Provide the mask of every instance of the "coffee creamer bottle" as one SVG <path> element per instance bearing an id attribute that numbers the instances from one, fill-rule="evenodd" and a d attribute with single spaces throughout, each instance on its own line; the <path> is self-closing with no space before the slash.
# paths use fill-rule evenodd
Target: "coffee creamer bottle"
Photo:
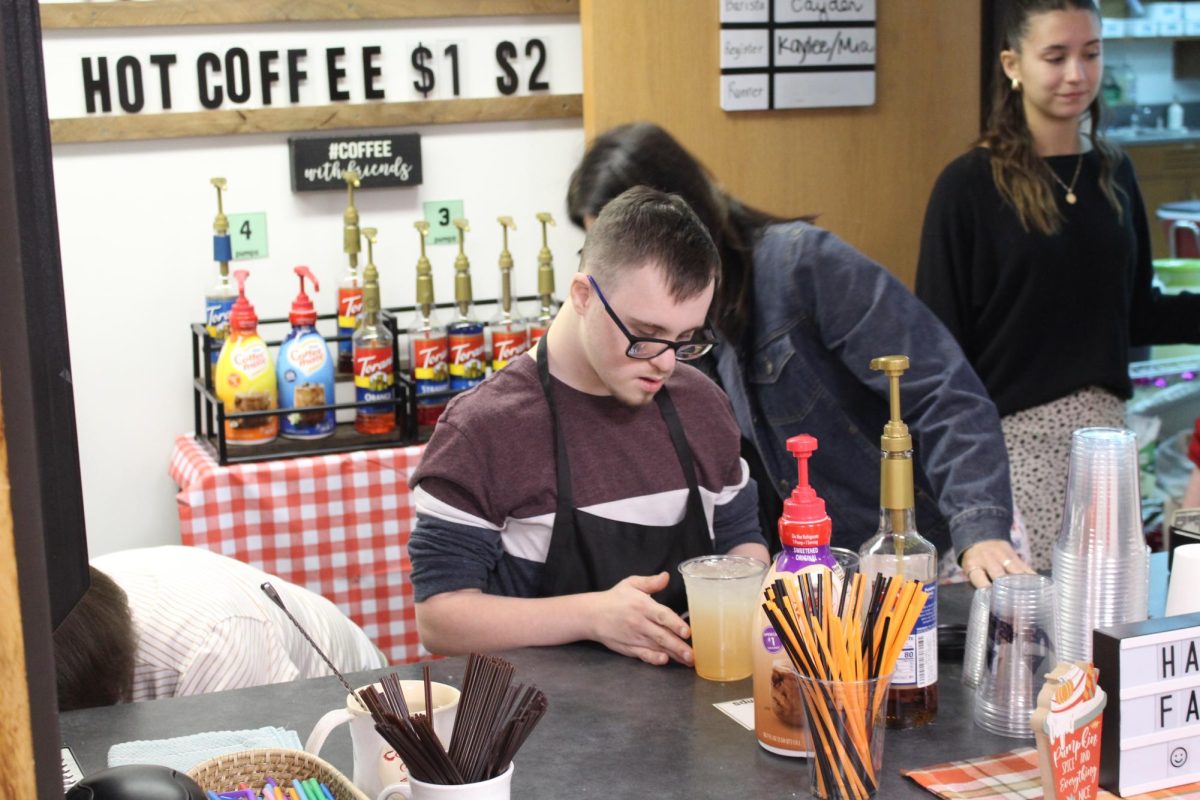
<path id="1" fill-rule="evenodd" d="M 238 293 L 229 280 L 229 262 L 233 259 L 228 217 L 224 214 L 222 192 L 228 187 L 224 177 L 213 177 L 210 182 L 217 190 L 218 211 L 213 224 L 213 256 L 219 267 L 219 280 L 206 294 L 205 325 L 210 347 L 210 365 L 215 367 L 230 329 L 229 315 Z"/>
<path id="2" fill-rule="evenodd" d="M 292 304 L 288 319 L 293 328 L 281 344 L 276 368 L 280 408 L 295 410 L 282 417 L 280 425 L 281 436 L 294 439 L 316 439 L 332 435 L 336 427 L 334 410 L 306 411 L 308 407 L 334 404 L 335 366 L 325 339 L 316 329 L 317 314 L 311 300 L 305 292 L 305 278 L 311 283 L 315 291 L 319 291 L 319 283 L 308 266 L 298 266 L 293 269 L 300 281 L 300 290 Z"/>
<path id="3" fill-rule="evenodd" d="M 347 185 L 348 203 L 343 215 L 343 251 L 348 257 L 348 270 L 339 285 L 337 298 L 338 308 L 338 325 L 337 374 L 352 375 L 354 370 L 352 337 L 357 328 L 363 302 L 363 284 L 357 269 L 360 246 L 359 216 L 354 201 L 354 189 L 360 185 L 359 174 L 353 170 L 348 170 L 342 175 Z"/>
<path id="4" fill-rule="evenodd" d="M 267 345 L 257 332 L 257 317 L 254 309 L 245 296 L 245 282 L 249 274 L 246 270 L 236 270 L 234 275 L 238 288 L 238 296 L 230 313 L 230 333 L 223 346 L 217 363 L 214 381 L 215 392 L 223 404 L 225 414 L 272 410 L 277 408 L 277 390 L 276 375 Z M 225 434 L 227 443 L 241 445 L 262 444 L 274 440 L 278 431 L 278 417 L 269 415 L 240 419 L 225 419 Z"/>
<path id="5" fill-rule="evenodd" d="M 753 636 L 754 663 L 753 686 L 755 733 L 761 747 L 773 753 L 796 757 L 808 756 L 811 752 L 805 739 L 805 721 L 800 686 L 793 672 L 792 663 L 777 633 L 764 612 L 759 609 Z M 843 579 L 841 568 L 829 549 L 832 525 L 823 501 L 809 484 L 808 471 L 809 459 L 819 444 L 814 437 L 802 434 L 787 439 L 787 447 L 798 459 L 798 484 L 785 504 L 778 526 L 782 549 L 764 578 L 764 589 L 785 573 L 806 573 L 832 571 L 834 592 L 840 592 Z"/>
<path id="6" fill-rule="evenodd" d="M 490 337 L 489 360 L 493 371 L 499 371 L 511 361 L 526 352 L 529 348 L 528 330 L 513 299 L 511 284 L 511 273 L 514 262 L 511 254 L 508 249 L 508 232 L 510 228 L 515 230 L 516 226 L 511 217 L 501 216 L 498 221 L 502 227 L 503 246 L 499 259 L 499 265 L 501 273 L 501 288 L 500 307 L 496 315 L 489 321 Z"/>
<path id="7" fill-rule="evenodd" d="M 455 296 L 456 318 L 448 327 L 449 353 L 449 373 L 450 389 L 454 391 L 464 391 L 480 383 L 487 376 L 484 361 L 485 339 L 482 323 L 477 320 L 474 313 L 472 285 L 469 269 L 470 264 L 465 252 L 465 233 L 470 230 L 468 220 L 455 218 L 452 223 L 458 230 L 459 251 L 455 260 Z"/>
<path id="8" fill-rule="evenodd" d="M 552 253 L 548 246 L 548 226 L 556 224 L 550 213 L 540 212 L 535 215 L 541 224 L 542 238 L 542 246 L 538 255 L 538 310 L 531 321 L 529 331 L 529 347 L 534 347 L 546 333 L 559 309 L 561 303 L 554 297 L 555 287 Z"/>
<path id="9" fill-rule="evenodd" d="M 431 264 L 425 252 L 425 241 L 429 231 L 428 221 L 420 220 L 413 224 L 420 236 L 420 254 L 416 267 L 416 314 L 409 328 L 410 367 L 413 376 L 418 433 L 421 438 L 427 438 L 447 405 L 445 393 L 450 389 L 448 368 L 449 348 L 446 330 L 437 318 Z"/>
<path id="10" fill-rule="evenodd" d="M 934 719 L 938 704 L 937 599 L 938 561 L 936 547 L 918 533 L 915 522 L 912 437 L 901 417 L 899 378 L 910 367 L 907 356 L 886 356 L 872 360 L 870 368 L 886 373 L 890 386 L 890 419 L 881 438 L 881 506 L 879 531 L 860 548 L 860 571 L 871 582 L 877 574 L 922 582 L 928 599 L 896 662 L 888 693 L 886 718 L 889 728 L 906 728 L 923 725 Z"/>

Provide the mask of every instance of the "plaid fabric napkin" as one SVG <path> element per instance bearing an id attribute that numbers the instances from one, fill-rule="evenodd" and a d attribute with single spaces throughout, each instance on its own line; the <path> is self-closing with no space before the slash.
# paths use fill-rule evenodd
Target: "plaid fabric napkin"
<path id="1" fill-rule="evenodd" d="M 901 773 L 944 800 L 1038 800 L 1043 797 L 1036 750 L 1031 747 L 1008 752 L 960 761 L 949 762 L 920 769 L 902 770 Z M 1129 797 L 1124 800 L 1158 800 L 1164 798 L 1200 798 L 1200 782 Z M 1116 795 L 1101 789 L 1098 794 L 1099 800 L 1119 800 Z"/>

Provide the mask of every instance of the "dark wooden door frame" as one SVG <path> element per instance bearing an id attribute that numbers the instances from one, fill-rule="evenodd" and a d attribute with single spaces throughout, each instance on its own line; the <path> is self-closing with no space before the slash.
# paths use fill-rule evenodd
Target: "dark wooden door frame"
<path id="1" fill-rule="evenodd" d="M 77 440 L 62 279 L 38 4 L 35 0 L 0 1 L 0 63 L 4 68 L 0 87 L 0 363 L 22 621 L 38 797 L 63 797 L 58 761 L 59 738 L 51 632 L 53 622 L 65 614 L 70 605 L 59 597 L 52 605 L 47 578 L 48 558 L 56 575 L 80 584 L 86 580 L 87 558 Z"/>

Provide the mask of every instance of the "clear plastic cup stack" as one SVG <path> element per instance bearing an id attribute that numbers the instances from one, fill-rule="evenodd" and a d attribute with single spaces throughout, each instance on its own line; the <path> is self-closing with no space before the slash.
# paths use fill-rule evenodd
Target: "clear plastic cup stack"
<path id="1" fill-rule="evenodd" d="M 1136 442 L 1132 431 L 1109 428 L 1085 428 L 1074 431 L 1062 527 L 1052 553 L 1053 575 L 1058 597 L 1058 652 L 1060 659 L 1092 661 L 1092 629 L 1147 619 L 1149 554 L 1142 528 Z"/>
<path id="2" fill-rule="evenodd" d="M 975 722 L 990 733 L 1017 738 L 1033 738 L 1030 719 L 1046 674 L 1051 671 L 1056 662 L 1055 634 L 1056 623 L 1054 583 L 1043 575 L 1011 574 L 997 578 L 992 587 L 987 630 L 985 664 L 975 695 Z"/>

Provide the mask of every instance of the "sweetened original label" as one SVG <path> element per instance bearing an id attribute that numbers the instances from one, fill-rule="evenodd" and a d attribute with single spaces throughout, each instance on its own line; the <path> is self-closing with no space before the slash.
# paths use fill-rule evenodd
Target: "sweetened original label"
<path id="1" fill-rule="evenodd" d="M 394 370 L 393 359 L 393 349 L 389 346 L 381 347 L 359 347 L 354 354 L 354 379 L 357 402 L 370 402 L 393 399 Z M 389 405 L 360 408 L 360 413 L 388 413 L 395 410 Z"/>
<path id="2" fill-rule="evenodd" d="M 465 390 L 481 382 L 486 374 L 484 360 L 484 337 L 481 325 L 465 325 L 451 331 L 448 335 L 450 388 L 454 390 Z"/>
<path id="3" fill-rule="evenodd" d="M 415 338 L 411 340 L 412 370 L 418 396 L 435 392 L 445 391 L 449 389 L 448 359 L 449 355 L 448 342 L 444 337 L 421 339 Z"/>
<path id="4" fill-rule="evenodd" d="M 211 297 L 206 299 L 206 314 L 205 325 L 208 336 L 213 339 L 211 354 L 211 359 L 214 365 L 219 356 L 223 341 L 228 335 L 230 328 L 230 313 L 236 298 L 217 298 Z"/>
<path id="5" fill-rule="evenodd" d="M 937 586 L 936 581 L 924 585 L 923 589 L 929 596 L 912 632 L 906 641 L 897 660 L 891 683 L 894 686 L 923 688 L 936 682 L 938 672 L 937 649 Z"/>
<path id="6" fill-rule="evenodd" d="M 356 329 L 358 323 L 358 319 L 362 312 L 363 300 L 363 293 L 361 288 L 338 288 L 338 330 L 339 336 L 352 336 Z M 351 340 L 347 339 L 338 342 L 339 350 L 348 353 L 352 352 L 353 345 Z"/>
<path id="7" fill-rule="evenodd" d="M 509 361 L 525 353 L 529 348 L 529 343 L 526 331 L 506 331 L 494 330 L 492 336 L 492 345 L 491 362 L 493 371 L 498 371 L 507 365 Z"/>

